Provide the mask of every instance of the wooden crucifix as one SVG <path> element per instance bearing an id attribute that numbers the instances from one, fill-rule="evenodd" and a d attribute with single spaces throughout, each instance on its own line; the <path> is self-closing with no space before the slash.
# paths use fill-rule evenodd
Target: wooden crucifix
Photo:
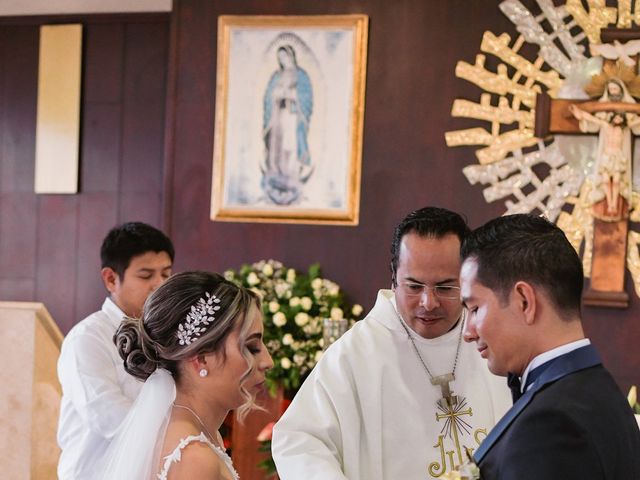
<path id="1" fill-rule="evenodd" d="M 550 134 L 569 134 L 597 132 L 599 137 L 598 148 L 592 174 L 591 211 L 593 219 L 593 246 L 590 285 L 583 297 L 584 305 L 624 308 L 628 306 L 628 295 L 624 289 L 624 282 L 627 252 L 628 221 L 632 192 L 633 133 L 640 134 L 640 106 L 629 93 L 627 86 L 620 77 L 638 76 L 638 54 L 633 54 L 622 60 L 616 57 L 604 59 L 603 71 L 599 76 L 602 92 L 595 101 L 580 101 L 561 99 L 552 99 L 546 94 L 538 94 L 536 102 L 535 137 L 543 138 Z M 601 36 L 603 43 L 616 42 L 616 47 L 625 48 L 621 43 L 640 39 L 640 29 L 602 29 Z M 625 75 L 615 75 L 615 71 L 627 73 Z"/>

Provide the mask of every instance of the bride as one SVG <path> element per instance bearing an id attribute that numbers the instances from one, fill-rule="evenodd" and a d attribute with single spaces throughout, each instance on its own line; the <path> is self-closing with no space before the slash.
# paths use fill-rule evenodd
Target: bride
<path id="1" fill-rule="evenodd" d="M 141 319 L 125 319 L 113 338 L 128 372 L 146 382 L 131 411 L 110 445 L 102 472 L 102 479 L 119 480 L 203 478 L 214 480 L 236 480 L 238 476 L 225 450 L 218 430 L 229 411 L 235 408 L 241 420 L 254 405 L 255 394 L 263 387 L 266 370 L 274 365 L 262 339 L 263 328 L 260 301 L 253 292 L 229 282 L 219 275 L 202 272 L 186 272 L 173 276 L 154 292 L 146 302 Z"/>

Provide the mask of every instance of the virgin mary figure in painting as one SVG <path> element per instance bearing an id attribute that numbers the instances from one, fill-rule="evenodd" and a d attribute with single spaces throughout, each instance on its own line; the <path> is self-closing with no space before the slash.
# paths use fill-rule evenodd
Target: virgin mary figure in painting
<path id="1" fill-rule="evenodd" d="M 279 67 L 271 76 L 264 95 L 263 134 L 265 145 L 265 160 L 261 166 L 262 174 L 262 188 L 270 200 L 277 205 L 291 205 L 301 198 L 302 188 L 313 172 L 314 168 L 311 161 L 307 138 L 313 107 L 313 88 L 308 74 L 297 64 L 295 51 L 291 45 L 284 45 L 277 49 L 277 58 Z"/>

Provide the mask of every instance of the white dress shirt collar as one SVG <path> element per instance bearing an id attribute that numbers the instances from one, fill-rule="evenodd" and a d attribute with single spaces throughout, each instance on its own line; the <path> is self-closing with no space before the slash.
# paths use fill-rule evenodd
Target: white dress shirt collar
<path id="1" fill-rule="evenodd" d="M 555 348 L 538 355 L 528 364 L 521 378 L 521 390 L 524 394 L 524 387 L 526 384 L 527 377 L 530 371 L 539 366 L 551 360 L 575 350 L 581 348 L 590 344 L 590 339 L 584 338 Z"/>

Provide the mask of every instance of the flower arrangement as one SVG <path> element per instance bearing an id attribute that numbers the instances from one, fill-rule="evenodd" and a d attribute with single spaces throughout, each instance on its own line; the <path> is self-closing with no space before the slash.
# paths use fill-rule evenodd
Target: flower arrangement
<path id="1" fill-rule="evenodd" d="M 250 265 L 242 265 L 239 271 L 227 270 L 224 274 L 226 279 L 255 291 L 262 299 L 262 306 L 264 318 L 264 341 L 274 361 L 274 367 L 267 372 L 266 386 L 273 396 L 280 385 L 286 390 L 296 390 L 306 376 L 322 356 L 324 344 L 323 335 L 323 319 L 330 318 L 337 321 L 347 319 L 351 325 L 361 316 L 363 309 L 358 303 L 348 309 L 339 286 L 335 283 L 322 277 L 319 264 L 312 264 L 304 275 L 291 268 L 286 268 L 281 262 L 269 259 L 260 261 Z"/>

